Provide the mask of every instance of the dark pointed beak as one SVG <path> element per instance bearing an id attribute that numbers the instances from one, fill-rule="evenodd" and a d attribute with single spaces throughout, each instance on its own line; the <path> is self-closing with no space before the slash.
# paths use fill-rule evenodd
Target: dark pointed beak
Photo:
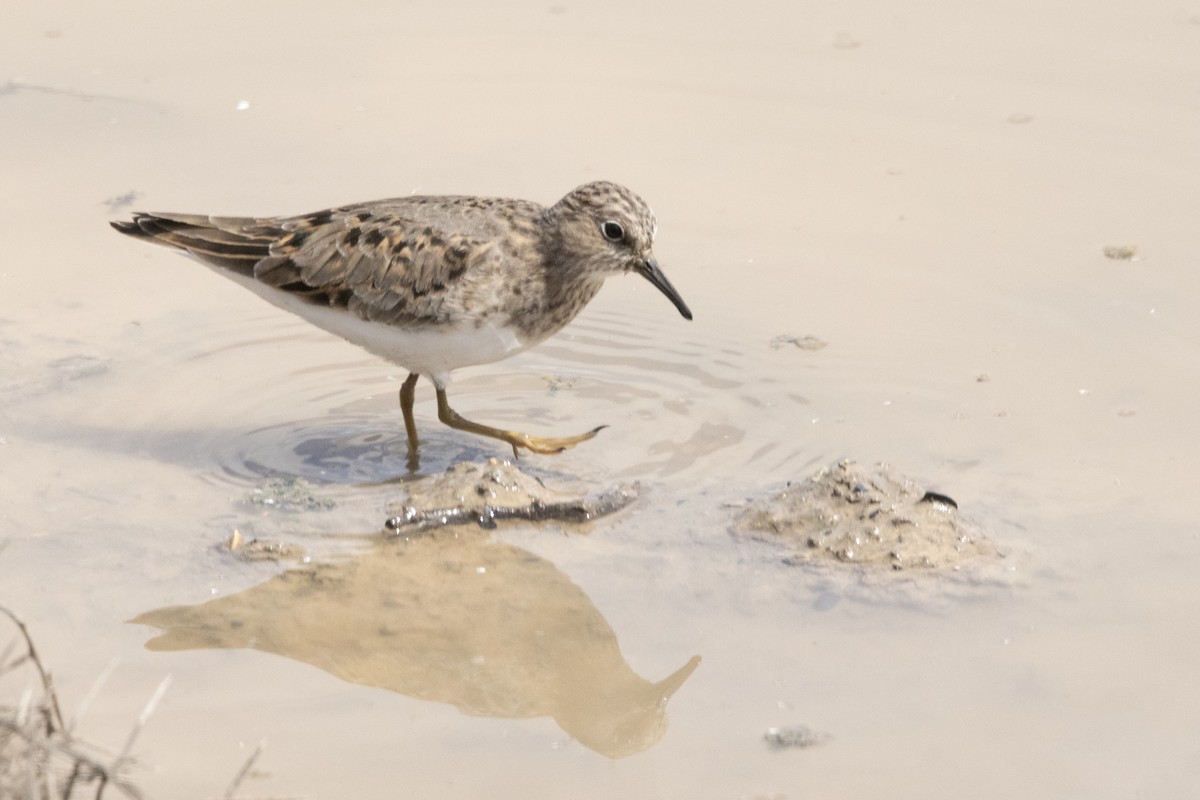
<path id="1" fill-rule="evenodd" d="M 691 312 L 682 298 L 661 270 L 654 258 L 647 258 L 633 268 L 669 298 L 685 319 L 691 320 L 693 317 Z"/>

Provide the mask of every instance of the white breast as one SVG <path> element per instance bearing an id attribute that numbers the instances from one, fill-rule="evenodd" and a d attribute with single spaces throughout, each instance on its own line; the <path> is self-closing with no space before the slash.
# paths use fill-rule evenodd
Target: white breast
<path id="1" fill-rule="evenodd" d="M 380 323 L 366 321 L 344 308 L 321 305 L 240 274 L 218 268 L 217 272 L 249 289 L 267 301 L 406 369 L 430 377 L 437 386 L 444 388 L 449 383 L 449 371 L 460 367 L 490 363 L 501 360 L 524 350 L 533 343 L 522 343 L 512 327 L 505 326 L 506 319 L 488 320 L 477 326 L 472 319 L 456 324 L 427 325 L 408 329 Z"/>

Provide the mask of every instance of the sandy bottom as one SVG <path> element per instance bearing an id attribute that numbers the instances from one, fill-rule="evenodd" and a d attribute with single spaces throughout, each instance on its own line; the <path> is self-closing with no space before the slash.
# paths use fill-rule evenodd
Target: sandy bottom
<path id="1" fill-rule="evenodd" d="M 105 670 L 111 674 L 76 727 L 80 737 L 118 751 L 140 709 L 166 675 L 173 681 L 139 738 L 130 775 L 153 798 L 219 797 L 260 741 L 268 745 L 239 792 L 253 797 L 788 798 L 1184 798 L 1200 784 L 1197 457 L 1200 319 L 1200 5 L 1161 2 L 960 4 L 935 1 L 818 7 L 612 4 L 193 4 L 18 3 L 0 30 L 0 230 L 0 601 L 27 620 L 70 716 Z M 523 459 L 530 474 L 587 492 L 635 480 L 642 490 L 633 506 L 580 532 L 520 523 L 413 546 L 377 534 L 404 481 L 405 443 L 396 397 L 402 372 L 292 318 L 188 260 L 120 238 L 105 223 L 133 209 L 284 214 L 408 192 L 502 194 L 551 202 L 579 183 L 601 177 L 627 183 L 656 207 L 659 260 L 696 315 L 689 324 L 645 281 L 615 279 L 564 334 L 508 362 L 458 373 L 450 394 L 464 416 L 554 436 L 612 426 L 564 456 Z M 730 534 L 744 503 L 840 459 L 888 463 L 955 501 L 1005 555 L 1003 568 L 894 579 L 794 565 L 778 547 Z M 428 384 L 417 395 L 424 474 L 506 453 L 504 447 L 438 426 Z M 242 560 L 215 546 L 237 531 L 303 546 L 309 563 Z M 251 501 L 269 476 L 303 477 L 333 506 L 294 510 Z M 16 705 L 25 687 L 18 673 L 0 676 L 0 705 Z M 811 731 L 813 746 L 785 747 L 769 731 Z"/>

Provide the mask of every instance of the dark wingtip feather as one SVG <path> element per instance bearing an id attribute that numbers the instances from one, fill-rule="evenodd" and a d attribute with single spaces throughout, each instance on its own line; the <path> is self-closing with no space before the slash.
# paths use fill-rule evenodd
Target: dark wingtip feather
<path id="1" fill-rule="evenodd" d="M 230 228 L 215 224 L 210 218 L 193 215 L 134 212 L 131 220 L 111 221 L 110 225 L 117 231 L 135 238 L 186 252 L 207 263 L 245 273 L 250 272 L 256 262 L 269 254 L 271 237 L 245 233 L 235 227 Z M 234 225 L 244 220 L 234 219 Z"/>
<path id="2" fill-rule="evenodd" d="M 122 233 L 129 235 L 137 235 L 141 234 L 140 228 L 135 221 L 116 220 L 108 222 L 112 228 Z"/>

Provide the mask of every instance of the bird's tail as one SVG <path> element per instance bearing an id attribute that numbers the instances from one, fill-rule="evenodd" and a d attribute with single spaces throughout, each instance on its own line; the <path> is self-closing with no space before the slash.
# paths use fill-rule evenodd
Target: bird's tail
<path id="1" fill-rule="evenodd" d="M 114 229 L 129 236 L 189 253 L 200 261 L 245 274 L 252 274 L 256 263 L 270 255 L 270 245 L 282 234 L 279 225 L 271 220 L 230 217 L 214 217 L 188 214 L 135 212 L 131 221 L 114 221 L 110 223 Z"/>

